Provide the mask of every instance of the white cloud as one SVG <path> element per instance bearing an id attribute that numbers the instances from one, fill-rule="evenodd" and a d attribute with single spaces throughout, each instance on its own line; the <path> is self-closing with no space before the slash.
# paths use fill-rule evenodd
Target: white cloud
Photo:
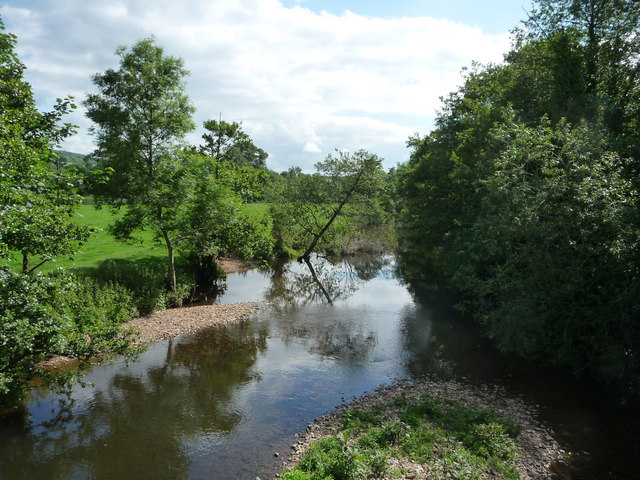
<path id="1" fill-rule="evenodd" d="M 303 148 L 303 151 L 311 153 L 319 153 L 322 151 L 316 144 L 311 142 L 307 142 Z"/>
<path id="2" fill-rule="evenodd" d="M 191 75 L 187 80 L 188 92 L 197 110 L 196 123 L 222 114 L 223 119 L 241 122 L 258 145 L 270 153 L 269 166 L 280 171 L 296 164 L 307 170 L 322 156 L 338 148 L 352 150 L 363 148 L 387 158 L 387 168 L 406 159 L 405 141 L 414 131 L 428 132 L 441 97 L 460 84 L 460 69 L 473 61 L 500 61 L 508 46 L 508 35 L 492 36 L 462 24 L 426 17 L 416 18 L 382 19 L 360 16 L 348 11 L 340 16 L 306 10 L 303 2 L 288 9 L 278 0 L 200 0 L 191 2 L 128 0 L 107 3 L 82 0 L 42 0 L 33 9 L 12 7 L 13 0 L 0 9 L 8 30 L 18 35 L 19 55 L 28 67 L 28 76 L 42 108 L 50 107 L 55 98 L 71 94 L 80 102 L 92 89 L 90 75 L 117 65 L 118 59 L 113 53 L 117 45 L 127 45 L 153 34 L 168 54 L 183 57 Z M 68 150 L 87 152 L 93 148 L 87 132 L 89 125 L 81 108 L 70 120 L 80 125 L 80 133 L 64 144 Z M 200 132 L 195 132 L 190 140 L 198 144 Z"/>

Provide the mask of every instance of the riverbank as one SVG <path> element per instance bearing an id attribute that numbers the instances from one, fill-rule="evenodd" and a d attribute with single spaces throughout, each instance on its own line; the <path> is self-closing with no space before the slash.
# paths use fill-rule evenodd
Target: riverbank
<path id="1" fill-rule="evenodd" d="M 535 408 L 519 399 L 509 397 L 502 388 L 483 385 L 478 386 L 452 381 L 448 382 L 430 379 L 413 382 L 403 381 L 390 386 L 384 386 L 349 403 L 342 406 L 310 423 L 304 432 L 297 434 L 299 440 L 291 448 L 291 453 L 282 466 L 283 469 L 292 468 L 302 459 L 310 444 L 322 438 L 335 435 L 345 427 L 343 421 L 345 412 L 356 410 L 367 413 L 383 411 L 384 425 L 390 425 L 398 421 L 402 409 L 394 406 L 399 398 L 404 398 L 408 402 L 417 402 L 425 395 L 437 400 L 452 401 L 471 409 L 489 410 L 514 421 L 521 431 L 515 438 L 517 448 L 514 463 L 519 472 L 521 480 L 538 480 L 551 478 L 549 468 L 554 461 L 567 455 L 554 440 L 552 431 L 537 421 Z M 403 458 L 389 457 L 389 471 L 402 472 L 400 476 L 385 476 L 384 478 L 423 479 L 434 478 L 431 465 Z M 485 478 L 501 478 L 491 475 Z"/>
<path id="2" fill-rule="evenodd" d="M 176 308 L 154 312 L 146 316 L 135 318 L 123 324 L 122 328 L 135 328 L 139 333 L 135 341 L 135 345 L 142 345 L 184 334 L 192 333 L 200 329 L 218 325 L 224 325 L 244 321 L 259 309 L 259 303 L 238 303 L 223 305 L 206 305 Z M 52 371 L 77 367 L 78 360 L 62 356 L 54 356 L 38 363 L 35 367 Z M 218 262 L 225 273 L 231 273 L 247 271 L 257 266 L 257 262 L 247 261 L 231 258 L 222 258 Z"/>
<path id="3" fill-rule="evenodd" d="M 236 303 L 238 304 L 190 306 L 170 309 L 155 312 L 143 317 L 138 317 L 122 325 L 123 329 L 132 327 L 138 329 L 140 334 L 136 344 L 146 344 L 184 334 L 192 333 L 200 329 L 218 325 L 224 325 L 245 320 L 259 309 L 259 303 Z M 246 271 L 257 266 L 257 262 L 245 261 L 233 258 L 222 258 L 217 261 L 225 273 L 232 273 Z"/>
<path id="4" fill-rule="evenodd" d="M 224 325 L 244 321 L 259 309 L 259 303 L 239 303 L 223 305 L 206 305 L 178 308 L 159 311 L 143 317 L 138 317 L 122 325 L 125 328 L 134 328 L 140 331 L 136 344 L 145 344 L 185 334 L 194 332 L 200 329 L 218 325 Z"/>

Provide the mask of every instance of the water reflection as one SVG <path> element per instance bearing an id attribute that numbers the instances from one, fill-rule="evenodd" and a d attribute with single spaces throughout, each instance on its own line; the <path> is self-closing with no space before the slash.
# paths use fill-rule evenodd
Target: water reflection
<path id="1" fill-rule="evenodd" d="M 369 257 L 349 257 L 336 262 L 328 258 L 315 255 L 303 262 L 292 262 L 275 266 L 271 276 L 271 284 L 265 294 L 265 299 L 276 305 L 285 307 L 289 310 L 318 302 L 332 304 L 337 301 L 347 299 L 366 282 L 377 277 L 383 269 L 392 263 L 393 257 L 389 256 L 384 256 L 373 259 Z"/>
<path id="2" fill-rule="evenodd" d="M 544 406 L 544 414 L 558 427 L 578 435 L 595 457 L 598 437 L 606 439 L 609 450 L 619 448 L 621 457 L 633 458 L 612 435 L 603 436 L 601 427 L 587 433 L 583 412 L 596 416 L 593 410 L 580 406 L 586 395 L 576 395 L 566 382 L 554 382 L 537 368 L 531 373 L 493 349 L 453 313 L 448 302 L 411 293 L 394 277 L 395 266 L 392 258 L 356 259 L 332 265 L 322 258 L 314 261 L 316 280 L 305 264 L 282 265 L 271 271 L 254 271 L 228 277 L 229 288 L 216 302 L 268 300 L 270 304 L 244 324 L 215 328 L 152 345 L 138 363 L 95 366 L 86 379 L 97 384 L 92 388 L 75 387 L 70 401 L 60 405 L 61 397 L 40 391 L 28 406 L 30 419 L 0 425 L 0 479 L 142 478 L 241 479 L 270 478 L 298 433 L 309 422 L 348 399 L 394 379 L 436 374 L 445 378 L 467 376 L 471 381 L 500 383 Z M 580 471 L 583 477 L 588 468 L 604 474 L 607 469 L 594 470 L 592 462 Z M 330 297 L 331 304 L 318 285 L 319 280 Z M 612 457 L 610 450 L 599 457 Z"/>
<path id="3" fill-rule="evenodd" d="M 56 415 L 53 399 L 42 398 L 39 408 L 31 408 L 32 422 L 16 426 L 0 427 L 0 435 L 12 441 L 0 441 L 0 478 L 187 478 L 191 463 L 188 445 L 198 438 L 207 437 L 208 442 L 222 441 L 242 421 L 242 412 L 230 409 L 234 393 L 239 385 L 258 380 L 259 374 L 252 369 L 259 353 L 266 349 L 267 330 L 254 331 L 245 325 L 227 329 L 212 329 L 199 335 L 184 337 L 179 341 L 160 342 L 147 352 L 141 363 L 128 368 L 123 365 L 96 367 L 89 379 L 97 382 L 97 387 L 75 391 L 76 400 Z M 105 384 L 101 382 L 101 375 L 114 368 Z"/>

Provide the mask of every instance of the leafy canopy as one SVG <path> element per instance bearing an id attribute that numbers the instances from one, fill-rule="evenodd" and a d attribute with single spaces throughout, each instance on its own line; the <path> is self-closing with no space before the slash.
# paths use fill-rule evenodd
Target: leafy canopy
<path id="1" fill-rule="evenodd" d="M 52 160 L 58 157 L 53 149 L 61 140 L 74 133 L 74 126 L 61 122 L 62 117 L 75 107 L 70 98 L 57 101 L 52 111 L 43 113 L 37 110 L 30 85 L 24 79 L 24 66 L 15 53 L 16 37 L 4 31 L 4 27 L 0 19 L 0 164 L 0 256 L 9 257 L 18 254 L 22 256 L 22 273 L 29 273 L 46 261 L 62 255 L 72 255 L 89 236 L 90 230 L 73 222 L 75 211 L 81 199 L 76 193 L 81 180 L 71 171 L 60 171 L 53 168 Z M 33 255 L 40 255 L 39 263 L 33 267 L 29 264 Z"/>

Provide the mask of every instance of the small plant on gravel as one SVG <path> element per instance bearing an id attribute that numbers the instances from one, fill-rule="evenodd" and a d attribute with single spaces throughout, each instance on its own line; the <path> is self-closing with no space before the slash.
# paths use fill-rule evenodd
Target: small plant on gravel
<path id="1" fill-rule="evenodd" d="M 360 453 L 357 448 L 350 444 L 346 433 L 342 432 L 336 436 L 322 439 L 310 445 L 309 449 L 298 465 L 296 469 L 307 473 L 310 480 L 348 480 L 361 478 L 364 471 L 364 458 Z M 290 479 L 296 470 L 286 472 Z"/>
<path id="2" fill-rule="evenodd" d="M 390 464 L 386 454 L 381 451 L 375 451 L 365 456 L 365 460 L 370 472 L 370 477 L 375 479 L 379 479 L 383 478 L 386 474 L 389 468 Z"/>
<path id="3" fill-rule="evenodd" d="M 392 469 L 390 458 L 405 459 L 427 465 L 429 478 L 470 480 L 488 478 L 517 479 L 519 475 L 514 463 L 517 450 L 514 439 L 519 433 L 519 428 L 513 421 L 488 410 L 468 408 L 456 402 L 425 397 L 415 402 L 410 402 L 404 397 L 399 397 L 384 407 L 377 406 L 367 410 L 347 410 L 342 417 L 343 430 L 332 436 L 312 443 L 296 469 L 283 472 L 282 478 L 289 480 L 351 480 L 367 478 L 397 478 L 397 469 Z"/>

